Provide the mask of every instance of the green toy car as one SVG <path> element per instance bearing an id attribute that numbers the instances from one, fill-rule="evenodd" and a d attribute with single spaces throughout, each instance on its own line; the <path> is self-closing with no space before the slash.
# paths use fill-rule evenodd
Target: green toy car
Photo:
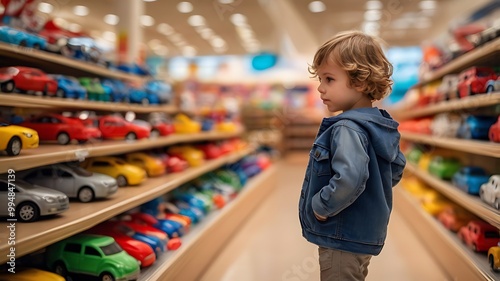
<path id="1" fill-rule="evenodd" d="M 431 174 L 444 180 L 450 180 L 456 172 L 460 170 L 461 164 L 457 159 L 453 158 L 447 158 L 439 156 L 435 156 L 431 161 L 429 165 L 428 170 Z"/>
<path id="2" fill-rule="evenodd" d="M 140 267 L 138 261 L 124 251 L 115 241 L 112 237 L 106 236 L 86 234 L 80 234 L 58 242 L 48 247 L 46 253 L 46 262 L 48 267 L 56 273 L 64 277 L 70 273 L 85 274 L 98 277 L 102 281 L 120 280 L 124 281 L 135 280 L 139 278 Z"/>
<path id="3" fill-rule="evenodd" d="M 81 85 L 87 92 L 87 96 L 88 100 L 99 101 L 110 101 L 110 94 L 106 92 L 99 80 L 98 78 L 82 77 L 78 79 Z"/>

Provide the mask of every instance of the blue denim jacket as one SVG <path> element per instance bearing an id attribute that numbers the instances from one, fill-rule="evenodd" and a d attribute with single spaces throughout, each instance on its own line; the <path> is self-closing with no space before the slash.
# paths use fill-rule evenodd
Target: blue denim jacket
<path id="1" fill-rule="evenodd" d="M 324 247 L 362 254 L 378 255 L 382 249 L 386 237 L 389 218 L 392 208 L 392 188 L 400 181 L 406 161 L 399 147 L 400 134 L 397 130 L 398 125 L 385 110 L 374 108 L 360 108 L 347 111 L 337 116 L 324 119 L 322 123 L 310 153 L 310 157 L 303 184 L 299 204 L 299 215 L 303 236 L 312 243 Z M 314 212 L 327 218 L 326 222 L 315 219 Z"/>

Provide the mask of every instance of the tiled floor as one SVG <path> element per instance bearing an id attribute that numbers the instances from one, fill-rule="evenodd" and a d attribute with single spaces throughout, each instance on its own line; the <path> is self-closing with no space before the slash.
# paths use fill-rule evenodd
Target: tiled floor
<path id="1" fill-rule="evenodd" d="M 319 280 L 319 266 L 317 262 L 317 247 L 309 243 L 302 238 L 298 218 L 297 204 L 307 158 L 307 154 L 293 154 L 279 164 L 278 174 L 279 180 L 275 190 L 271 191 L 268 198 L 259 207 L 245 225 L 232 240 L 228 242 L 227 246 L 214 261 L 201 279 L 203 281 L 294 281 Z M 395 210 L 392 215 L 385 247 L 380 255 L 372 258 L 369 270 L 368 281 L 422 281 L 437 281 L 448 280 L 446 275 L 433 260 L 422 244 Z"/>

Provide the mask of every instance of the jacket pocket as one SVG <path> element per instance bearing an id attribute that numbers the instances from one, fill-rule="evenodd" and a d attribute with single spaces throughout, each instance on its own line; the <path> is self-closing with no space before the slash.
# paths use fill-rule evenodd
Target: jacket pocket
<path id="1" fill-rule="evenodd" d="M 316 144 L 314 144 L 312 149 L 310 153 L 310 156 L 312 160 L 312 168 L 314 173 L 318 176 L 320 176 L 331 175 L 330 158 L 330 151 L 327 149 Z"/>

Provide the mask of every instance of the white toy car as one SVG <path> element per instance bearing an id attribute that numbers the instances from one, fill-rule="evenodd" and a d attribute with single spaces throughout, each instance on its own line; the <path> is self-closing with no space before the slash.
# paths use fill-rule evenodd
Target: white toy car
<path id="1" fill-rule="evenodd" d="M 442 113 L 436 115 L 433 119 L 430 125 L 430 128 L 433 136 L 444 137 L 453 138 L 457 136 L 458 130 L 463 122 L 462 116 L 452 113 Z"/>
<path id="2" fill-rule="evenodd" d="M 491 205 L 497 209 L 500 209 L 500 175 L 493 175 L 489 178 L 488 182 L 481 185 L 479 194 L 481 199 L 485 202 Z"/>

